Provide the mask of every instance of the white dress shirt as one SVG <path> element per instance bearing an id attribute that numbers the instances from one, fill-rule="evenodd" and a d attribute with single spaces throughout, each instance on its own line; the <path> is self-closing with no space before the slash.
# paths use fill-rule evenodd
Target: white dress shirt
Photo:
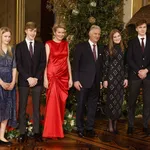
<path id="1" fill-rule="evenodd" d="M 146 36 L 147 35 L 143 36 L 138 35 L 138 38 L 140 42 L 140 45 L 142 45 L 142 39 L 140 38 L 145 38 L 143 39 L 144 45 L 145 48 L 146 44 Z"/>
<path id="2" fill-rule="evenodd" d="M 28 49 L 29 51 L 29 48 L 30 42 L 32 42 L 32 46 L 33 52 L 34 54 L 34 45 L 35 41 L 34 40 L 30 41 L 30 40 L 29 41 L 26 37 L 25 40 L 27 44 Z"/>
<path id="3" fill-rule="evenodd" d="M 93 43 L 90 39 L 88 41 L 91 47 L 91 48 L 93 54 L 93 45 L 95 45 L 96 57 L 96 61 L 98 58 L 98 49 L 97 44 Z"/>

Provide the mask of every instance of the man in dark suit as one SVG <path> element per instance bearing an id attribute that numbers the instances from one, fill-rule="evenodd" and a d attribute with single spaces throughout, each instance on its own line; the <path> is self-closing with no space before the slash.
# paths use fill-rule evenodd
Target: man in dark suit
<path id="1" fill-rule="evenodd" d="M 18 142 L 24 142 L 26 139 L 26 109 L 29 92 L 30 88 L 32 92 L 33 112 L 33 128 L 35 140 L 40 142 L 43 140 L 42 139 L 39 132 L 39 121 L 40 100 L 43 82 L 43 77 L 44 71 L 46 64 L 46 55 L 44 46 L 41 42 L 35 41 L 37 30 L 36 24 L 33 22 L 28 22 L 25 27 L 25 31 L 26 35 L 25 40 L 20 43 L 16 46 L 16 55 L 17 69 L 19 74 L 18 77 L 19 97 L 19 124 L 20 138 L 19 136 Z"/>
<path id="2" fill-rule="evenodd" d="M 100 37 L 101 30 L 99 26 L 94 25 L 90 27 L 89 36 L 89 40 L 86 42 L 81 43 L 76 46 L 73 63 L 73 69 L 74 73 L 73 74 L 74 86 L 77 90 L 77 100 L 76 121 L 78 134 L 80 137 L 84 137 L 84 119 L 85 107 L 87 101 L 87 111 L 86 132 L 86 136 L 90 137 L 94 137 L 95 133 L 93 129 L 95 118 L 97 103 L 99 97 L 100 83 L 102 80 L 102 50 L 98 47 L 97 42 L 99 41 Z"/>
<path id="3" fill-rule="evenodd" d="M 148 124 L 150 113 L 150 36 L 149 38 L 146 34 L 147 28 L 147 24 L 145 20 L 139 20 L 136 24 L 136 30 L 138 34 L 138 36 L 133 39 L 134 40 L 129 41 L 127 57 L 127 59 L 129 67 L 129 90 L 128 109 L 128 129 L 127 133 L 130 134 L 134 133 L 133 132 L 134 120 L 135 114 L 135 110 L 137 98 L 141 87 L 144 90 L 142 91 L 143 97 L 143 107 L 144 105 L 143 112 L 143 131 L 146 135 L 150 135 L 148 128 Z"/>

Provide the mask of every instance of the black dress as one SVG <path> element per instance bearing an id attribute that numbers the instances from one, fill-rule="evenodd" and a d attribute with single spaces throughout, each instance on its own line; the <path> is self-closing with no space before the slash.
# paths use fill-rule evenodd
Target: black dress
<path id="1" fill-rule="evenodd" d="M 17 124 L 16 117 L 16 97 L 15 86 L 12 91 L 4 90 L 1 85 L 0 88 L 0 122 L 4 121 L 5 120 L 9 120 L 8 123 L 9 126 L 16 127 L 16 122 Z M 15 68 L 16 68 L 15 58 L 8 55 L 10 54 L 7 53 L 2 56 L 0 56 L 0 78 L 5 82 L 10 83 L 12 80 L 12 69 Z M 14 55 L 14 48 L 13 50 L 12 49 Z"/>
<path id="2" fill-rule="evenodd" d="M 120 45 L 115 45 L 114 48 L 115 53 L 111 56 L 110 57 L 108 49 L 106 50 L 105 51 L 104 68 L 104 81 L 108 81 L 107 93 L 106 100 L 106 115 L 107 115 L 109 119 L 116 120 L 121 116 L 121 111 L 124 95 L 124 87 L 123 85 L 124 79 L 127 79 L 127 66 L 125 62 L 125 56 L 123 52 L 121 50 Z"/>

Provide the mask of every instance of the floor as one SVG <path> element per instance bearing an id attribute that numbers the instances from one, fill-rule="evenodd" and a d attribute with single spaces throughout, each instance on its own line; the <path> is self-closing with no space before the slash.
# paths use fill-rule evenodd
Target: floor
<path id="1" fill-rule="evenodd" d="M 107 120 L 104 119 L 102 120 L 97 119 L 95 125 L 95 130 L 98 136 L 94 138 L 86 138 L 88 137 L 83 138 L 79 138 L 76 133 L 75 131 L 65 134 L 65 138 L 63 139 L 56 140 L 48 139 L 44 139 L 44 142 L 40 143 L 35 143 L 34 139 L 29 139 L 27 142 L 22 145 L 18 144 L 16 140 L 13 140 L 13 145 L 10 147 L 0 145 L 0 150 L 150 150 L 150 137 L 145 136 L 143 132 L 142 131 L 142 123 L 141 125 L 142 120 L 140 119 L 136 119 L 134 131 L 134 135 L 130 136 L 126 134 L 127 127 L 127 123 L 126 119 L 120 119 L 118 123 L 119 134 L 115 135 L 106 131 L 107 124 Z"/>

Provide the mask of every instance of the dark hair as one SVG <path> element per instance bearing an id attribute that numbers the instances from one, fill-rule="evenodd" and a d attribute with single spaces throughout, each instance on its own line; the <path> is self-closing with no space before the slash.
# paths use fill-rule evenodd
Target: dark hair
<path id="1" fill-rule="evenodd" d="M 137 27 L 143 24 L 147 24 L 147 21 L 144 19 L 140 19 L 142 20 L 138 20 L 135 25 Z"/>
<path id="2" fill-rule="evenodd" d="M 119 33 L 121 37 L 121 33 L 118 29 L 114 29 L 110 32 L 109 37 L 109 52 L 111 56 L 114 55 L 115 51 L 114 53 L 114 46 L 113 37 L 115 33 Z M 124 47 L 122 39 L 121 38 L 120 45 L 122 52 L 124 52 Z"/>
<path id="3" fill-rule="evenodd" d="M 27 22 L 25 26 L 25 30 L 28 29 L 32 29 L 32 30 L 36 28 L 37 28 L 37 26 L 35 22 Z"/>

